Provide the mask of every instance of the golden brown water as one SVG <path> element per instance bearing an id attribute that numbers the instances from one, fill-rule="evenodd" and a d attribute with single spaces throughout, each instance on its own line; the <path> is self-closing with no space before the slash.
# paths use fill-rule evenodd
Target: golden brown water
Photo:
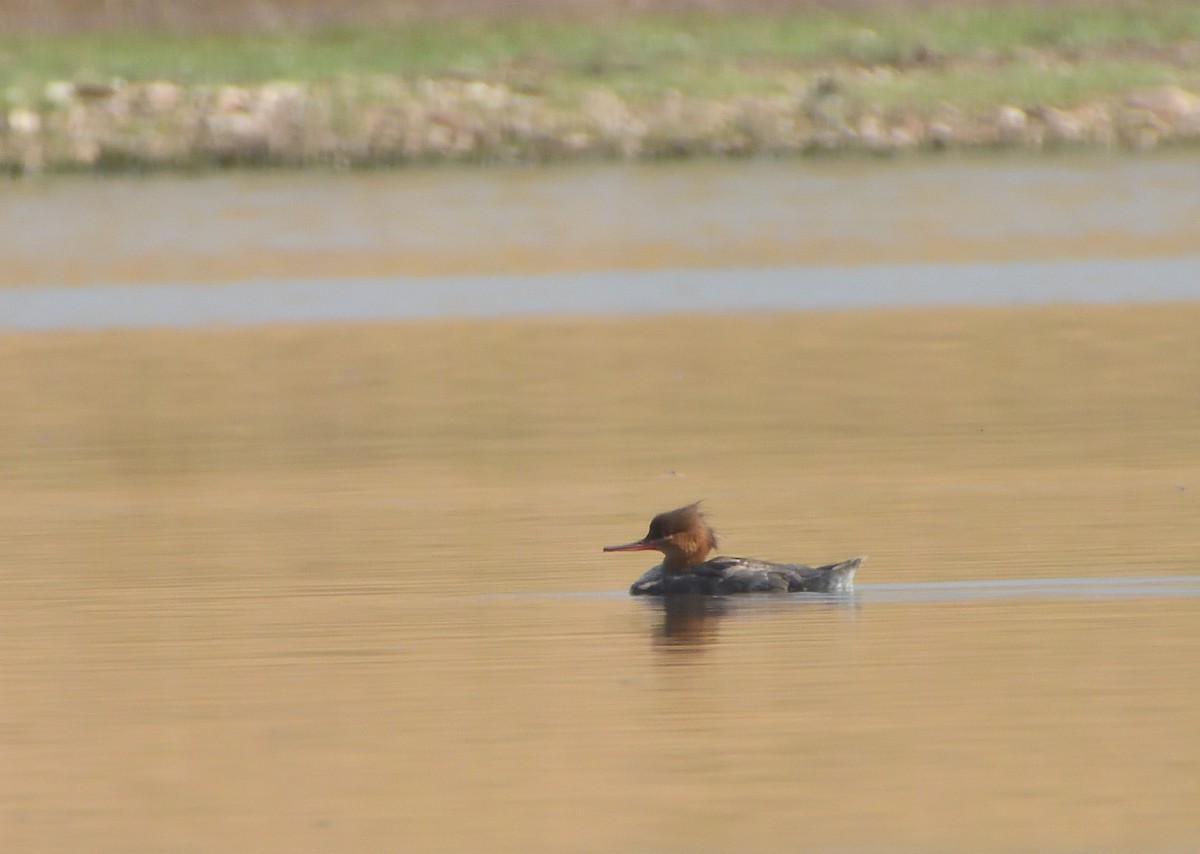
<path id="1" fill-rule="evenodd" d="M 190 331 L 54 332 L 0 336 L 0 462 L 6 475 L 0 510 L 0 850 L 49 852 L 489 850 L 520 851 L 1182 851 L 1200 846 L 1200 610 L 1195 597 L 1058 597 L 893 601 L 870 597 L 871 584 L 1066 577 L 1129 578 L 1198 573 L 1200 304 L 1138 306 L 881 310 L 739 317 L 392 323 Z M 651 512 L 703 497 L 728 553 L 816 562 L 867 553 L 859 602 L 766 601 L 712 613 L 678 613 L 623 594 L 648 560 L 600 553 L 600 545 L 640 537 Z"/>

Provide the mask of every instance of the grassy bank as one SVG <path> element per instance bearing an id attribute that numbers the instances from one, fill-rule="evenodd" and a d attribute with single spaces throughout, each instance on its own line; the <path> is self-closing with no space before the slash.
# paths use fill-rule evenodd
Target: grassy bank
<path id="1" fill-rule="evenodd" d="M 1149 139 L 1191 140 L 1190 93 L 1200 92 L 1200 4 L 1164 1 L 1151 3 L 945 7 L 897 10 L 887 5 L 850 11 L 816 9 L 769 15 L 679 13 L 595 21 L 562 18 L 422 19 L 391 27 L 215 35 L 142 32 L 0 36 L 0 94 L 7 119 L 0 124 L 0 158 L 27 170 L 32 147 L 40 148 L 40 169 L 133 163 L 191 165 L 228 160 L 394 162 L 412 159 L 540 159 L 576 156 L 648 156 L 799 151 L 881 146 L 854 142 L 864 119 L 900 147 L 957 144 L 1043 144 L 1047 134 L 1023 131 L 1054 111 L 1100 110 L 1109 129 L 1090 127 L 1077 141 L 1144 146 Z M 286 100 L 291 151 L 257 148 L 206 153 L 203 140 L 233 126 L 262 137 L 279 118 L 263 114 L 263 101 L 273 110 Z M 1154 109 L 1153 133 L 1122 134 L 1122 104 L 1144 109 L 1147 90 L 1174 102 L 1165 113 Z M 433 137 L 457 137 L 448 147 L 413 145 L 414 122 L 433 111 L 444 128 Z M 408 145 L 371 149 L 386 114 Z M 91 141 L 81 146 L 61 137 L 73 127 Z M 138 143 L 148 135 L 157 138 L 157 156 Z M 990 134 L 980 125 L 998 122 L 1009 130 Z"/>

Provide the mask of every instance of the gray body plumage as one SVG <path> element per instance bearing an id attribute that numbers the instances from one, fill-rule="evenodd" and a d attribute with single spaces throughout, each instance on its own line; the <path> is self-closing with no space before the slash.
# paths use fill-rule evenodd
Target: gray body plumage
<path id="1" fill-rule="evenodd" d="M 798 564 L 783 564 L 754 559 L 731 557 L 718 557 L 690 566 L 682 573 L 665 575 L 661 564 L 650 569 L 631 586 L 630 595 L 650 595 L 654 596 L 684 594 L 703 595 L 720 595 L 744 593 L 818 592 L 823 593 L 844 593 L 852 591 L 854 574 L 866 558 L 858 557 L 837 563 L 814 567 Z"/>

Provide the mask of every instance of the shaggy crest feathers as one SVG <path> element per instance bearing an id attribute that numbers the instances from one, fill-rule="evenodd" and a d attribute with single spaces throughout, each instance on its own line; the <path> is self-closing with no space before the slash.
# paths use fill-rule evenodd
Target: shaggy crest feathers
<path id="1" fill-rule="evenodd" d="M 710 551 L 717 548 L 718 542 L 716 533 L 708 523 L 698 501 L 685 506 L 657 514 L 652 520 L 646 538 L 657 540 L 687 532 L 698 534 L 706 543 Z"/>
<path id="2" fill-rule="evenodd" d="M 645 540 L 657 542 L 664 555 L 664 568 L 667 573 L 678 572 L 703 561 L 706 556 L 717 547 L 717 535 L 708 523 L 699 507 L 700 501 L 695 503 L 656 515 L 652 520 Z"/>

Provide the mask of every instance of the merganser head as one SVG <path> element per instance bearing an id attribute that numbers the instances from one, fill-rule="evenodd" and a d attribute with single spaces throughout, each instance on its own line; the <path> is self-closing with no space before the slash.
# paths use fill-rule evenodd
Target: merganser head
<path id="1" fill-rule="evenodd" d="M 682 573 L 689 567 L 702 562 L 717 545 L 716 534 L 706 521 L 696 502 L 692 504 L 656 515 L 651 522 L 646 536 L 640 540 L 625 544 L 604 547 L 604 552 L 656 550 L 664 553 L 663 572 L 669 574 Z"/>

